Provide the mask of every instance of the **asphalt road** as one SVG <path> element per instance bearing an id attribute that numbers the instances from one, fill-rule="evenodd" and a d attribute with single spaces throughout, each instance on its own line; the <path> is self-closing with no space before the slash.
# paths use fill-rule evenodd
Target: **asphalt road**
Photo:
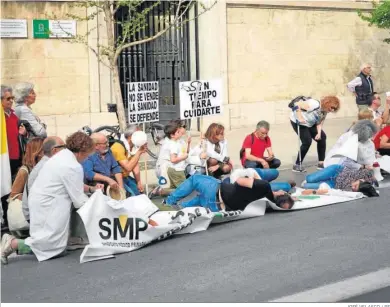
<path id="1" fill-rule="evenodd" d="M 382 189 L 380 198 L 365 199 L 302 211 L 282 213 L 268 212 L 262 217 L 213 226 L 203 232 L 175 237 L 130 253 L 120 255 L 113 259 L 79 264 L 80 251 L 76 251 L 65 257 L 40 263 L 32 256 L 23 256 L 12 258 L 7 266 L 1 266 L 2 302 L 265 302 L 382 269 L 390 267 L 390 223 L 390 188 Z M 386 288 L 377 301 L 385 301 Z"/>

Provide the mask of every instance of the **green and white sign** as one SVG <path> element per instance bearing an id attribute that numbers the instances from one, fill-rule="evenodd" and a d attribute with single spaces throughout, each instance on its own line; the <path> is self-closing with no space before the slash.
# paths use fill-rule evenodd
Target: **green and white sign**
<path id="1" fill-rule="evenodd" d="M 44 39 L 53 38 L 70 38 L 76 35 L 76 20 L 51 20 L 41 19 L 39 20 L 33 20 L 32 22 L 33 34 L 33 38 L 40 38 Z"/>

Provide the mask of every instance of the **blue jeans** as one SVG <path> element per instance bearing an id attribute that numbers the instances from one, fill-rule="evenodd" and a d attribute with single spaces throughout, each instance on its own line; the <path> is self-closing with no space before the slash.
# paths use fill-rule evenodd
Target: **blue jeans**
<path id="1" fill-rule="evenodd" d="M 289 192 L 291 189 L 291 185 L 287 182 L 272 182 L 270 184 L 272 191 L 277 191 L 282 190 L 286 192 Z M 223 180 L 223 183 L 230 183 L 230 178 L 228 177 Z"/>
<path id="2" fill-rule="evenodd" d="M 131 194 L 133 196 L 141 195 L 138 189 L 136 181 L 133 177 L 129 176 L 125 178 L 123 178 L 123 181 L 125 190 Z"/>
<path id="3" fill-rule="evenodd" d="M 306 183 L 304 184 L 304 188 L 307 189 L 318 189 L 321 183 L 325 183 L 327 184 L 332 188 L 334 188 L 336 179 L 339 174 L 344 168 L 344 166 L 336 164 L 327 167 L 319 171 L 313 173 L 306 176 Z"/>
<path id="4" fill-rule="evenodd" d="M 247 168 L 263 168 L 262 164 L 255 161 L 252 161 L 246 160 L 244 164 L 244 167 Z M 274 159 L 268 162 L 270 170 L 271 169 L 275 169 L 280 167 L 281 163 L 282 162 L 278 159 L 274 158 Z"/>
<path id="5" fill-rule="evenodd" d="M 169 205 L 174 205 L 180 200 L 185 197 L 189 195 L 194 191 L 196 191 L 200 194 L 191 199 L 180 204 L 183 207 L 188 207 L 201 206 L 209 209 L 214 212 L 218 212 L 219 210 L 217 203 L 217 198 L 216 196 L 221 182 L 213 177 L 204 175 L 194 174 L 194 175 L 185 180 L 178 188 L 167 197 L 166 202 Z"/>

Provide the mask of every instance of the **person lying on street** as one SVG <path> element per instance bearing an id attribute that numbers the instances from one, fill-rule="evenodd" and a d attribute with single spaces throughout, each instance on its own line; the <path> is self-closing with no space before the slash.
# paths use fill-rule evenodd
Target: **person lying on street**
<path id="1" fill-rule="evenodd" d="M 83 169 L 80 164 L 92 153 L 94 145 L 92 139 L 82 132 L 76 132 L 67 138 L 66 143 L 67 148 L 62 150 L 47 161 L 40 172 L 30 192 L 28 199 L 30 214 L 30 236 L 25 240 L 16 239 L 13 235 L 4 234 L 1 241 L 1 263 L 7 264 L 9 255 L 16 251 L 19 255 L 28 254 L 33 254 L 37 257 L 38 261 L 44 261 L 60 255 L 65 251 L 68 242 L 72 203 L 75 208 L 80 208 L 88 199 L 84 192 Z"/>
<path id="2" fill-rule="evenodd" d="M 177 209 L 188 207 L 202 206 L 209 209 L 213 212 L 217 212 L 221 210 L 231 211 L 240 210 L 244 210 L 248 204 L 259 199 L 266 198 L 274 203 L 278 206 L 285 209 L 290 209 L 294 205 L 294 201 L 290 195 L 284 191 L 279 191 L 273 192 L 269 183 L 266 181 L 259 179 L 240 177 L 236 179 L 234 184 L 220 181 L 210 176 L 195 174 L 184 181 L 175 191 L 170 194 L 164 202 L 167 205 Z M 189 200 L 183 201 L 178 205 L 178 202 L 189 195 L 196 191 L 198 195 Z"/>
<path id="3" fill-rule="evenodd" d="M 358 190 L 360 180 L 361 181 L 370 183 L 372 185 L 377 185 L 377 182 L 374 176 L 372 171 L 374 167 L 367 165 L 363 165 L 359 168 L 352 168 L 351 164 L 343 165 L 335 164 L 327 167 L 319 171 L 313 173 L 306 176 L 306 180 L 302 183 L 302 187 L 306 189 L 337 189 L 345 191 L 350 191 L 357 192 Z"/>
<path id="4" fill-rule="evenodd" d="M 254 169 L 249 168 L 247 169 L 235 169 L 230 176 L 224 179 L 223 182 L 228 183 L 234 184 L 238 178 L 248 178 L 259 179 L 264 180 L 270 182 L 270 184 L 272 191 L 279 191 L 281 190 L 286 192 L 290 192 L 296 185 L 295 181 L 289 180 L 286 182 L 271 182 L 268 172 L 276 171 L 278 170 L 264 169 L 258 169 L 260 168 Z"/>
<path id="5" fill-rule="evenodd" d="M 84 174 L 86 183 L 94 185 L 98 183 L 104 184 L 106 190 L 107 186 L 115 190 L 118 190 L 123 187 L 123 181 L 122 172 L 121 168 L 111 152 L 107 138 L 104 134 L 100 133 L 94 133 L 90 136 L 95 145 L 95 152 L 86 159 L 82 164 L 84 170 Z"/>

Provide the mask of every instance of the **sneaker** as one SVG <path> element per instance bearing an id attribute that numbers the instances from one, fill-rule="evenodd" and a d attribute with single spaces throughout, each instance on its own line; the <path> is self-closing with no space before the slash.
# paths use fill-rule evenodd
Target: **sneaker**
<path id="1" fill-rule="evenodd" d="M 322 163 L 318 163 L 317 168 L 317 170 L 321 170 L 324 169 L 324 164 Z"/>
<path id="2" fill-rule="evenodd" d="M 302 165 L 297 165 L 297 164 L 293 166 L 292 171 L 294 172 L 298 172 L 302 173 L 307 171 L 306 170 Z"/>
<path id="3" fill-rule="evenodd" d="M 15 237 L 11 235 L 7 234 L 4 234 L 1 240 L 1 262 L 4 264 L 8 264 L 8 256 L 15 252 L 11 245 L 12 240 L 16 238 Z"/>
<path id="4" fill-rule="evenodd" d="M 148 197 L 149 199 L 153 199 L 154 197 L 158 196 L 160 191 L 161 191 L 161 187 L 159 186 L 157 186 L 157 187 L 153 189 L 153 190 L 149 192 Z"/>

